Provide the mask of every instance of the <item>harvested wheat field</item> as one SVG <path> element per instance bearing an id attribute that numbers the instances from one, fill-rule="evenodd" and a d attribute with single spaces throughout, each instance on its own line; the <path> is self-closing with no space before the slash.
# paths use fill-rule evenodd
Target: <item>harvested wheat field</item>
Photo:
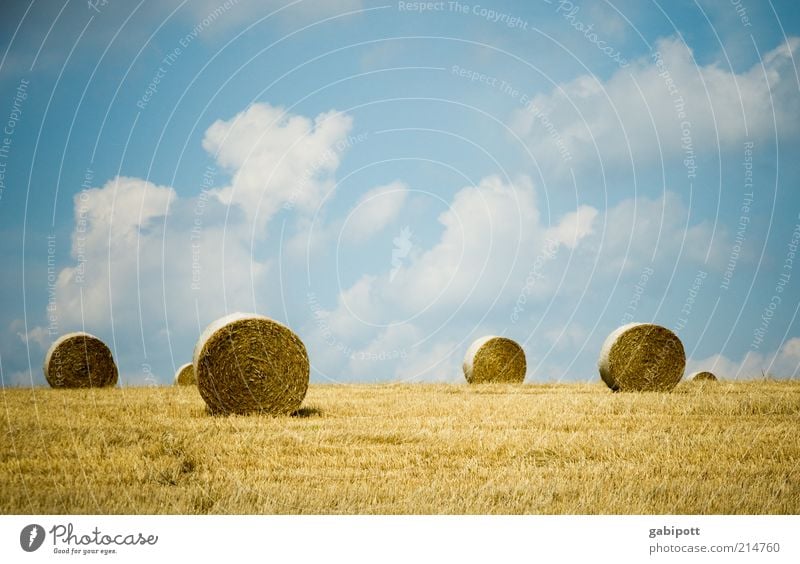
<path id="1" fill-rule="evenodd" d="M 4 513 L 191 513 L 601 513 L 800 514 L 800 382 L 761 381 L 745 383 L 722 382 L 712 389 L 684 383 L 670 393 L 612 393 L 602 384 L 514 385 L 311 385 L 300 412 L 293 417 L 247 416 L 209 416 L 196 388 L 186 387 L 56 390 L 2 390 L 4 440 L 0 447 L 0 511 Z"/>

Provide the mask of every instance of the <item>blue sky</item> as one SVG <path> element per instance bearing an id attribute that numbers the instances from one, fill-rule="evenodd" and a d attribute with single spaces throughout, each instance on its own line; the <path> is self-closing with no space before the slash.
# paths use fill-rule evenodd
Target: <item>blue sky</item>
<path id="1" fill-rule="evenodd" d="M 596 380 L 596 356 L 607 334 L 626 321 L 654 321 L 678 331 L 689 357 L 687 370 L 712 369 L 725 378 L 751 378 L 765 371 L 779 377 L 796 377 L 800 366 L 800 268 L 794 254 L 800 234 L 800 77 L 800 17 L 791 2 L 539 2 L 429 3 L 424 11 L 414 2 L 202 0 L 158 3 L 80 2 L 4 2 L 0 32 L 0 174 L 0 257 L 0 368 L 5 385 L 43 385 L 41 361 L 49 344 L 61 333 L 84 329 L 111 344 L 124 384 L 169 383 L 207 323 L 230 311 L 255 311 L 288 323 L 309 347 L 313 381 L 462 381 L 461 360 L 471 340 L 486 334 L 506 335 L 523 343 L 528 359 L 528 381 Z"/>

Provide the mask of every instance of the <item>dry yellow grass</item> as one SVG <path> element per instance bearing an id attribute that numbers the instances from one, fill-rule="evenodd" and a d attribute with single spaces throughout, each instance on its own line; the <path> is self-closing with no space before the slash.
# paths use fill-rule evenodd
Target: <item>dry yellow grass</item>
<path id="1" fill-rule="evenodd" d="M 671 393 L 613 394 L 602 384 L 520 385 L 311 385 L 300 416 L 277 418 L 266 416 L 210 417 L 195 388 L 52 390 L 2 390 L 3 438 L 0 448 L 0 513 L 703 513 L 800 514 L 800 383 L 760 382 L 722 383 L 712 388 L 685 383 Z"/>

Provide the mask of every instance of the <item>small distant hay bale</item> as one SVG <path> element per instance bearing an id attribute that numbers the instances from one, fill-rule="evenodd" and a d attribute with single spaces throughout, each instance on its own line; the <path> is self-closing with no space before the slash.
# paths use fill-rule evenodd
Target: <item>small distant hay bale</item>
<path id="1" fill-rule="evenodd" d="M 190 385 L 196 385 L 197 383 L 194 370 L 192 363 L 187 363 L 178 368 L 175 375 L 174 384 L 179 386 Z"/>
<path id="2" fill-rule="evenodd" d="M 522 383 L 525 378 L 527 368 L 525 354 L 521 346 L 511 339 L 495 336 L 484 336 L 474 341 L 465 354 L 463 365 L 464 374 L 468 383 Z"/>
<path id="3" fill-rule="evenodd" d="M 713 373 L 709 371 L 699 371 L 694 373 L 690 376 L 690 380 L 694 382 L 717 382 L 718 380 L 717 376 Z"/>
<path id="4" fill-rule="evenodd" d="M 54 342 L 46 353 L 43 366 L 44 375 L 50 386 L 54 388 L 82 388 L 115 386 L 118 379 L 118 370 L 110 350 L 101 340 L 94 336 L 84 332 L 76 332 L 63 335 Z"/>
<path id="5" fill-rule="evenodd" d="M 602 380 L 614 391 L 668 391 L 674 388 L 682 378 L 686 360 L 683 346 L 679 338 L 670 330 L 655 324 L 641 323 L 631 323 L 618 328 L 607 337 L 601 350 L 598 366 Z"/>
<path id="6" fill-rule="evenodd" d="M 297 335 L 281 323 L 260 315 L 236 313 L 221 318 L 209 325 L 197 341 L 193 357 L 193 367 L 200 393 L 212 414 L 234 414 L 265 413 L 277 415 L 291 414 L 299 408 L 308 389 L 310 366 L 305 346 Z"/>

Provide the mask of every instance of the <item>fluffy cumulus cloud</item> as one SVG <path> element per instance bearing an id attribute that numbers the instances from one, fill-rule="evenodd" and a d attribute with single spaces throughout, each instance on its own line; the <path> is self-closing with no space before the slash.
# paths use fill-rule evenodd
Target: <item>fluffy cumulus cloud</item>
<path id="1" fill-rule="evenodd" d="M 279 209 L 291 210 L 293 219 L 283 248 L 298 256 L 312 252 L 332 257 L 341 232 L 343 244 L 365 249 L 398 218 L 413 189 L 400 180 L 365 191 L 349 208 L 336 207 L 313 244 L 299 245 L 318 209 L 337 196 L 332 190 L 352 123 L 349 116 L 330 111 L 312 119 L 259 103 L 225 121 L 217 121 L 206 132 L 203 145 L 230 177 L 196 196 L 179 198 L 172 188 L 135 178 L 120 177 L 75 196 L 72 263 L 58 273 L 56 295 L 61 330 L 86 328 L 118 343 L 124 382 L 137 382 L 136 367 L 168 349 L 172 363 L 184 362 L 199 331 L 216 316 L 235 310 L 274 312 L 287 308 L 270 289 L 282 280 L 299 279 L 302 273 L 277 269 L 277 250 L 254 244 Z M 354 280 L 331 293 L 328 270 L 324 291 L 291 314 L 293 325 L 307 342 L 316 375 L 337 380 L 359 379 L 458 380 L 462 350 L 478 335 L 515 329 L 522 340 L 531 336 L 529 325 L 509 320 L 514 307 L 526 314 L 561 299 L 565 309 L 590 286 L 599 298 L 618 281 L 618 273 L 633 277 L 656 256 L 660 265 L 686 260 L 709 265 L 728 248 L 723 230 L 717 230 L 713 245 L 710 225 L 693 221 L 682 199 L 671 191 L 654 198 L 641 197 L 624 200 L 603 211 L 583 204 L 544 223 L 535 186 L 527 175 L 510 179 L 492 175 L 454 192 L 425 247 L 403 230 L 393 240 L 392 260 L 382 263 L 363 258 Z M 532 353 L 545 355 L 541 365 L 554 370 L 561 364 L 547 352 L 584 347 L 593 334 L 592 323 L 566 309 L 542 322 Z M 789 343 L 768 361 L 781 368 L 800 355 L 800 343 Z M 48 345 L 43 326 L 28 332 L 27 342 Z"/>
<path id="2" fill-rule="evenodd" d="M 458 345 L 470 338 L 479 320 L 495 307 L 508 311 L 517 297 L 531 267 L 531 257 L 534 252 L 557 252 L 560 247 L 572 252 L 592 231 L 598 211 L 586 205 L 566 214 L 551 226 L 542 224 L 534 185 L 528 177 L 522 176 L 512 182 L 490 175 L 476 185 L 462 188 L 453 197 L 448 209 L 439 215 L 440 236 L 430 247 L 412 252 L 396 267 L 388 265 L 383 273 L 365 275 L 340 292 L 336 307 L 317 313 L 326 322 L 319 327 L 307 329 L 309 333 L 325 331 L 348 352 L 347 373 L 356 376 L 369 374 L 369 365 L 358 361 L 384 357 L 382 369 L 397 378 L 413 380 L 435 376 L 451 378 L 456 374 Z M 556 278 L 552 277 L 536 286 L 536 297 L 553 296 Z M 460 314 L 473 321 L 451 321 Z"/>
<path id="3" fill-rule="evenodd" d="M 269 264 L 253 259 L 243 233 L 215 222 L 213 208 L 217 203 L 195 199 L 179 200 L 173 189 L 135 178 L 118 177 L 99 187 L 82 192 L 74 197 L 74 224 L 71 247 L 72 264 L 59 271 L 54 291 L 55 301 L 48 313 L 54 315 L 56 333 L 84 330 L 97 334 L 118 347 L 117 354 L 123 362 L 123 381 L 136 381 L 128 369 L 134 358 L 147 359 L 147 346 L 169 344 L 170 331 L 195 334 L 198 326 L 227 311 L 253 308 L 253 285 L 262 284 Z M 29 331 L 28 340 L 45 349 L 56 335 L 48 328 L 40 326 Z M 204 209 L 206 224 L 194 223 L 198 209 Z"/>
<path id="4" fill-rule="evenodd" d="M 382 135 L 358 146 L 352 175 L 340 174 L 353 144 L 353 116 L 333 110 L 303 115 L 261 102 L 222 116 L 205 130 L 201 143 L 215 171 L 200 193 L 184 194 L 149 178 L 106 177 L 74 197 L 69 241 L 59 242 L 53 304 L 45 305 L 45 289 L 36 287 L 39 312 L 0 326 L 0 354 L 19 356 L 3 376 L 6 381 L 29 382 L 24 363 L 33 364 L 58 333 L 86 329 L 114 345 L 124 382 L 140 382 L 145 364 L 160 368 L 155 375 L 163 383 L 172 377 L 164 368 L 188 361 L 197 335 L 214 318 L 234 310 L 258 311 L 290 323 L 308 345 L 315 376 L 341 380 L 458 380 L 463 352 L 474 338 L 491 332 L 524 341 L 531 366 L 543 367 L 543 378 L 592 376 L 601 339 L 620 321 L 644 269 L 654 267 L 635 309 L 636 319 L 671 315 L 686 297 L 682 285 L 699 271 L 708 272 L 707 293 L 736 248 L 738 280 L 754 279 L 753 296 L 762 290 L 761 275 L 784 259 L 779 221 L 772 222 L 763 261 L 749 261 L 765 241 L 757 227 L 791 208 L 791 166 L 768 188 L 776 214 L 768 219 L 767 197 L 754 203 L 741 251 L 732 243 L 737 221 L 743 140 L 772 148 L 777 133 L 781 159 L 797 142 L 800 108 L 798 61 L 800 38 L 791 37 L 747 58 L 758 62 L 731 68 L 703 42 L 698 58 L 680 37 L 652 40 L 654 52 L 600 78 L 587 72 L 535 93 L 528 108 L 498 97 L 496 88 L 457 89 L 452 95 L 478 107 L 515 108 L 506 121 L 542 166 L 536 185 L 505 132 L 484 131 L 480 122 L 443 115 L 419 97 L 391 113 L 357 105 L 359 126 Z M 315 27 L 317 21 L 375 6 L 361 1 L 200 0 L 182 5 L 171 24 L 202 41 L 219 41 L 255 22 L 251 35 L 310 28 L 270 52 L 280 58 L 306 40 L 343 32 L 334 21 Z M 800 337 L 778 344 L 778 327 L 763 352 L 691 359 L 689 369 L 713 369 L 726 378 L 758 376 L 762 370 L 778 376 L 796 376 L 800 362 Z M 465 137 L 481 138 L 488 155 L 500 156 L 507 175 L 459 147 L 414 144 L 411 131 L 454 124 Z M 400 53 L 412 64 L 419 53 L 400 41 L 337 54 L 370 68 Z M 635 38 L 617 12 L 598 6 L 581 7 L 584 16 L 620 45 Z M 423 162 L 392 163 L 383 152 L 412 154 L 430 149 L 470 179 L 468 184 Z M 308 68 L 309 76 L 286 83 L 286 99 L 319 69 L 333 99 L 348 95 L 323 69 Z M 689 161 L 718 157 L 720 167 L 701 167 L 698 181 L 687 184 Z M 772 159 L 752 159 L 756 182 L 773 181 Z M 374 72 L 363 84 L 366 98 L 392 87 Z M 692 324 L 680 335 L 690 340 L 705 311 L 698 298 Z M 416 183 L 423 177 L 437 190 L 427 202 Z M 206 61 L 200 44 L 184 63 Z M 49 266 L 41 256 L 26 282 Z M 730 304 L 749 299 L 730 287 Z M 162 88 L 182 88 L 178 72 Z M 605 200 L 588 185 L 608 188 Z M 434 81 L 433 88 L 451 89 L 449 81 Z M 336 21 L 358 21 L 362 16 L 350 15 Z M 53 55 L 43 50 L 41 66 Z M 12 342 L 22 353 L 3 348 Z M 552 14 L 563 28 L 563 14 Z M 253 65 L 270 62 L 256 56 Z M 269 22 L 256 22 L 275 11 Z M 131 144 L 146 146 L 146 137 Z"/>
<path id="5" fill-rule="evenodd" d="M 729 234 L 726 228 L 719 226 L 715 231 L 709 221 L 694 222 L 690 217 L 690 211 L 680 196 L 670 190 L 659 197 L 642 196 L 625 199 L 607 210 L 595 233 L 587 242 L 601 257 L 600 268 L 602 272 L 636 271 L 652 261 L 671 269 L 679 260 L 705 264 L 710 268 L 721 268 L 731 247 Z M 749 247 L 743 250 L 746 256 L 750 256 Z"/>
<path id="6" fill-rule="evenodd" d="M 115 301 L 118 315 L 124 315 L 126 309 L 136 306 L 139 289 L 136 283 L 140 275 L 156 271 L 161 264 L 164 219 L 175 196 L 173 189 L 135 178 L 119 177 L 110 181 L 104 186 L 83 191 L 74 197 L 74 211 L 75 225 L 72 235 L 71 254 L 76 263 L 61 270 L 56 284 L 57 309 L 61 323 L 70 328 L 105 326 L 113 318 Z"/>
<path id="7" fill-rule="evenodd" d="M 691 222 L 688 209 L 678 194 L 667 192 L 659 197 L 627 198 L 603 212 L 585 204 L 556 218 L 550 226 L 543 223 L 533 182 L 525 176 L 510 182 L 491 175 L 474 186 L 464 187 L 453 196 L 448 209 L 438 216 L 440 235 L 429 247 L 411 251 L 396 269 L 387 263 L 383 272 L 365 274 L 339 291 L 335 307 L 321 307 L 303 332 L 313 339 L 312 349 L 325 359 L 319 366 L 338 367 L 334 372 L 368 379 L 375 376 L 375 358 L 382 358 L 382 376 L 414 380 L 440 377 L 457 378 L 461 351 L 477 334 L 502 331 L 511 325 L 524 339 L 535 326 L 539 336 L 534 340 L 544 356 L 581 348 L 598 336 L 590 332 L 592 307 L 576 305 L 576 300 L 586 292 L 602 301 L 640 276 L 643 267 L 657 263 L 665 275 L 678 263 L 708 270 L 720 266 L 731 241 L 724 230 L 718 229 L 712 244 L 712 228 L 704 222 Z M 531 325 L 527 319 L 558 302 L 548 315 Z M 553 358 L 545 365 L 554 370 Z"/>
<path id="8" fill-rule="evenodd" d="M 347 135 L 353 124 L 349 116 L 336 112 L 322 113 L 314 119 L 287 113 L 283 108 L 262 104 L 255 104 L 231 119 L 217 121 L 206 132 L 202 145 L 223 167 L 232 172 L 231 184 L 214 191 L 215 196 L 224 203 L 238 206 L 257 227 L 262 227 L 283 207 L 305 211 L 313 210 L 334 186 L 333 174 L 339 165 L 342 154 L 348 148 Z"/>
<path id="9" fill-rule="evenodd" d="M 339 307 L 333 318 L 350 317 L 351 312 L 359 312 L 365 318 L 390 315 L 405 318 L 426 311 L 449 311 L 460 308 L 483 309 L 495 302 L 506 303 L 517 289 L 516 283 L 524 274 L 530 250 L 544 247 L 547 228 L 541 224 L 534 188 L 529 178 L 521 177 L 513 183 L 505 182 L 496 175 L 485 178 L 476 186 L 467 186 L 456 193 L 448 209 L 438 217 L 442 231 L 438 241 L 429 248 L 412 255 L 396 269 L 386 271 L 380 276 L 364 276 L 341 294 Z M 572 229 L 570 244 L 585 235 L 591 229 L 583 226 L 578 230 Z M 591 223 L 595 210 L 584 209 L 585 223 Z M 573 214 L 566 214 L 565 224 L 576 224 Z M 559 225 L 554 228 L 557 233 L 569 231 L 568 225 Z"/>
<path id="10" fill-rule="evenodd" d="M 180 362 L 185 361 L 194 339 L 204 325 L 225 312 L 262 310 L 274 305 L 262 289 L 271 285 L 266 280 L 273 275 L 272 258 L 253 246 L 252 229 L 256 226 L 263 228 L 281 206 L 290 205 L 300 216 L 314 208 L 330 185 L 345 146 L 342 141 L 350 127 L 350 119 L 333 111 L 313 119 L 291 115 L 265 104 L 256 104 L 228 121 L 218 121 L 207 130 L 204 145 L 219 165 L 230 172 L 231 184 L 180 199 L 171 187 L 161 186 L 139 178 L 117 177 L 101 186 L 83 191 L 74 197 L 74 221 L 71 244 L 72 263 L 58 272 L 54 295 L 57 333 L 84 329 L 116 343 L 124 381 L 136 382 L 140 365 L 149 363 L 155 350 L 164 355 L 176 342 L 181 352 L 174 352 Z M 44 350 L 55 335 L 45 326 L 36 326 L 20 337 Z"/>
<path id="11" fill-rule="evenodd" d="M 395 374 L 396 378 L 405 381 L 461 381 L 463 377 L 461 367 L 463 352 L 468 343 L 448 340 L 437 341 L 426 348 L 411 349 L 408 354 L 398 366 Z"/>
<path id="12" fill-rule="evenodd" d="M 559 224 L 548 230 L 548 236 L 569 248 L 573 250 L 582 239 L 593 232 L 593 225 L 598 212 L 595 208 L 586 205 L 582 205 L 574 212 L 570 212 L 563 217 Z"/>
<path id="13" fill-rule="evenodd" d="M 379 232 L 393 221 L 397 216 L 406 200 L 408 193 L 408 186 L 398 180 L 384 186 L 380 186 L 366 192 L 358 201 L 345 220 L 343 235 L 347 238 L 354 241 L 363 241 Z"/>
<path id="14" fill-rule="evenodd" d="M 653 55 L 633 62 L 629 68 L 619 70 L 604 82 L 592 76 L 583 75 L 534 98 L 530 107 L 516 111 L 511 121 L 515 130 L 527 139 L 537 154 L 552 156 L 542 162 L 563 163 L 562 155 L 568 154 L 572 156 L 571 166 L 582 167 L 598 163 L 641 163 L 661 157 L 668 159 L 696 154 L 699 147 L 732 147 L 746 138 L 757 139 L 772 136 L 777 122 L 779 135 L 796 135 L 800 121 L 800 100 L 797 96 L 798 80 L 797 58 L 800 38 L 794 37 L 765 54 L 761 60 L 745 71 L 737 73 L 718 64 L 699 65 L 688 47 L 679 38 L 665 38 L 656 42 Z"/>

